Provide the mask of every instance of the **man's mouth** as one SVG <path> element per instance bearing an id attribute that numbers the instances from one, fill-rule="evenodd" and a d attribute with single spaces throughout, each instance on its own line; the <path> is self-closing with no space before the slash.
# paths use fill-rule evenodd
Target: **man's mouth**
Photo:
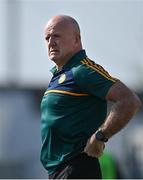
<path id="1" fill-rule="evenodd" d="M 58 50 L 51 50 L 50 53 L 60 52 Z"/>

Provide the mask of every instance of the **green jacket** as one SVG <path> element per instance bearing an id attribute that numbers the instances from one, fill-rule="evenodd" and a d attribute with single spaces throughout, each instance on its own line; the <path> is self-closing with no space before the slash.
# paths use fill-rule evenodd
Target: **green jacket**
<path id="1" fill-rule="evenodd" d="M 44 166 L 48 171 L 49 174 L 53 172 L 58 166 L 60 164 L 72 158 L 78 154 L 78 153 L 82 152 L 85 146 L 88 139 L 97 129 L 103 122 L 105 120 L 107 111 L 107 103 L 105 98 L 107 93 L 109 89 L 116 81 L 116 79 L 112 77 L 99 65 L 94 62 L 88 58 L 84 50 L 83 50 L 75 54 L 63 67 L 61 71 L 57 71 L 55 67 L 52 70 L 53 76 L 43 97 L 41 105 L 41 131 L 42 139 L 41 160 Z"/>

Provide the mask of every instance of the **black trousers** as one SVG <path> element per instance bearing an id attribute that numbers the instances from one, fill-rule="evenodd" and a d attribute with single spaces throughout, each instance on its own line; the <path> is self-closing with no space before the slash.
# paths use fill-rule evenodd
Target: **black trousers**
<path id="1" fill-rule="evenodd" d="M 61 165 L 60 166 L 54 173 L 49 175 L 49 179 L 100 179 L 102 178 L 101 173 L 101 171 L 98 159 L 87 155 L 86 153 L 80 153 L 80 154 L 68 162 Z"/>

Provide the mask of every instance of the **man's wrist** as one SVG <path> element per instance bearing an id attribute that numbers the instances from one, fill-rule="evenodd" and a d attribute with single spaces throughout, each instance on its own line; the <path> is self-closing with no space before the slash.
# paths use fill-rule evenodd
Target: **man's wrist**
<path id="1" fill-rule="evenodd" d="M 108 140 L 108 139 L 101 130 L 97 130 L 95 134 L 95 136 L 96 140 L 104 142 L 107 142 Z"/>

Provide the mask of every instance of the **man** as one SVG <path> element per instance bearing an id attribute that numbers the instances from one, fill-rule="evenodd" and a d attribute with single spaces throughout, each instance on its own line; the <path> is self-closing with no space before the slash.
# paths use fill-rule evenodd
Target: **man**
<path id="1" fill-rule="evenodd" d="M 98 158 L 102 155 L 106 142 L 116 133 L 122 129 L 128 122 L 138 109 L 141 103 L 138 97 L 120 81 L 112 77 L 99 65 L 89 59 L 86 54 L 82 47 L 79 24 L 71 17 L 63 15 L 59 15 L 50 19 L 45 28 L 45 37 L 47 45 L 49 58 L 57 64 L 52 70 L 53 76 L 46 92 L 43 97 L 41 105 L 41 127 L 42 141 L 41 160 L 45 168 L 48 170 L 49 178 L 54 179 L 93 179 L 101 178 L 101 173 Z M 106 118 L 107 105 L 107 101 L 112 101 L 114 104 L 110 111 L 109 115 Z"/>

